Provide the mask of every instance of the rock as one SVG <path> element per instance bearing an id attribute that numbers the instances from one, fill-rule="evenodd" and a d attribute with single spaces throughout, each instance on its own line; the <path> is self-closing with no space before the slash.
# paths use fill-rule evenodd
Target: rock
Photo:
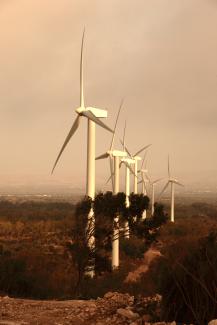
<path id="1" fill-rule="evenodd" d="M 143 322 L 150 322 L 151 318 L 149 314 L 144 314 L 142 317 Z"/>
<path id="2" fill-rule="evenodd" d="M 139 314 L 137 313 L 131 312 L 133 311 L 126 309 L 120 308 L 118 309 L 117 310 L 117 314 L 131 320 L 135 320 L 139 318 Z"/>
<path id="3" fill-rule="evenodd" d="M 1 320 L 0 323 L 2 325 L 21 325 L 24 323 L 9 321 L 5 320 Z"/>
<path id="4" fill-rule="evenodd" d="M 131 325 L 143 325 L 142 319 L 139 319 L 135 321 L 131 323 L 129 324 Z"/>
<path id="5" fill-rule="evenodd" d="M 207 324 L 210 325 L 217 325 L 217 319 L 213 320 L 212 320 Z"/>
<path id="6" fill-rule="evenodd" d="M 107 292 L 104 296 L 105 299 L 109 299 L 113 296 L 115 296 L 113 295 L 117 293 L 114 292 Z"/>

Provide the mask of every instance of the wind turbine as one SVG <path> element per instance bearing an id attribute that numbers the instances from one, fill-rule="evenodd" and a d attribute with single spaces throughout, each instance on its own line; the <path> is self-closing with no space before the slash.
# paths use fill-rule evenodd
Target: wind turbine
<path id="1" fill-rule="evenodd" d="M 151 213 L 152 217 L 154 213 L 155 193 L 155 186 L 159 181 L 163 180 L 163 178 L 157 179 L 153 181 L 150 178 L 147 167 L 147 151 L 146 151 L 143 158 L 140 171 L 137 171 L 141 173 L 141 180 L 138 184 L 142 183 L 142 193 L 145 195 L 147 195 L 147 185 L 148 183 L 151 187 Z M 146 209 L 143 214 L 144 220 L 146 217 Z M 144 169 L 143 167 L 144 165 Z"/>
<path id="2" fill-rule="evenodd" d="M 141 166 L 141 169 L 137 172 L 140 172 L 141 176 L 141 181 L 137 183 L 139 184 L 142 183 L 142 191 L 143 195 L 147 196 L 147 184 L 151 183 L 148 175 L 147 162 L 147 151 L 146 151 L 143 158 Z M 147 215 L 147 211 L 145 209 L 143 212 L 142 219 L 146 219 Z M 144 164 L 144 162 L 145 163 L 145 167 Z M 144 169 L 143 167 L 144 166 Z"/>
<path id="3" fill-rule="evenodd" d="M 86 193 L 87 196 L 94 200 L 95 194 L 95 123 L 107 130 L 113 132 L 110 128 L 103 123 L 99 118 L 107 118 L 107 111 L 102 109 L 91 107 L 85 106 L 84 99 L 83 71 L 83 53 L 84 41 L 85 29 L 82 38 L 81 48 L 80 67 L 80 105 L 75 111 L 78 115 L 75 120 L 64 142 L 55 162 L 52 170 L 52 174 L 65 148 L 72 137 L 78 128 L 82 117 L 86 117 L 88 125 L 87 140 L 87 170 Z M 89 226 L 91 222 L 92 228 L 93 230 L 94 224 L 93 210 L 92 207 L 88 215 L 88 227 L 90 230 Z M 90 244 L 92 248 L 94 244 L 94 238 L 91 238 Z"/>
<path id="4" fill-rule="evenodd" d="M 123 101 L 122 101 L 118 111 L 111 143 L 109 150 L 105 153 L 96 158 L 96 160 L 105 159 L 109 158 L 110 164 L 110 169 L 111 175 L 108 181 L 111 179 L 112 181 L 112 187 L 113 193 L 114 195 L 118 193 L 119 193 L 119 187 L 120 183 L 119 170 L 120 158 L 126 157 L 127 153 L 124 151 L 114 150 L 113 148 L 115 136 L 116 129 L 118 120 L 123 103 Z M 119 216 L 115 216 L 114 220 L 113 229 L 112 250 L 112 269 L 118 268 L 119 266 Z M 114 176 L 114 180 L 113 182 L 113 178 Z"/>
<path id="5" fill-rule="evenodd" d="M 177 185 L 184 187 L 184 185 L 179 182 L 178 181 L 178 180 L 172 177 L 171 178 L 170 168 L 170 164 L 169 155 L 168 158 L 168 181 L 161 192 L 159 196 L 160 199 L 162 195 L 170 184 L 171 186 L 171 222 L 174 222 L 174 186 Z"/>
<path id="6" fill-rule="evenodd" d="M 147 151 L 146 151 L 143 158 L 140 170 L 139 169 L 138 174 L 140 171 L 141 177 L 141 181 L 137 183 L 139 184 L 142 183 L 142 191 L 143 195 L 147 195 L 147 183 L 149 183 L 148 173 L 147 166 Z M 144 165 L 144 169 L 143 167 Z"/>
<path id="7" fill-rule="evenodd" d="M 151 144 L 147 145 L 143 147 L 133 155 L 130 152 L 125 145 L 125 150 L 126 150 L 129 156 L 133 161 L 134 159 L 134 173 L 133 171 L 134 177 L 134 193 L 137 194 L 138 192 L 138 161 L 142 160 L 143 159 L 139 156 L 138 155 L 145 150 L 151 146 Z M 122 144 L 124 145 L 123 141 Z"/>
<path id="8" fill-rule="evenodd" d="M 131 165 L 135 164 L 135 160 L 129 157 L 123 157 L 119 166 L 121 166 L 123 163 L 125 166 L 125 185 L 126 203 L 126 207 L 129 207 L 130 205 L 129 199 L 130 193 L 130 173 L 134 174 L 134 172 L 132 168 L 131 169 Z M 124 228 L 125 238 L 129 238 L 130 234 L 129 233 L 129 223 L 127 220 L 124 225 Z M 123 150 L 129 154 L 129 153 L 126 148 L 125 141 L 126 124 L 126 120 L 125 122 L 124 133 L 123 137 L 123 141 L 121 141 L 121 142 L 123 146 Z"/>
<path id="9" fill-rule="evenodd" d="M 151 193 L 152 191 L 151 198 L 151 213 L 152 217 L 154 215 L 154 211 L 155 197 L 155 188 L 156 184 L 162 180 L 163 180 L 163 178 L 157 179 L 153 181 L 150 180 L 150 177 L 149 180 L 151 187 Z"/>

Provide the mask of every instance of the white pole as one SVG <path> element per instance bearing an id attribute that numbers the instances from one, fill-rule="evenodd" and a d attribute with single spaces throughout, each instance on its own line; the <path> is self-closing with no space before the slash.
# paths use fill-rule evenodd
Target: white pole
<path id="1" fill-rule="evenodd" d="M 88 119 L 88 124 L 87 145 L 87 174 L 86 195 L 93 200 L 94 200 L 95 196 L 95 123 L 92 121 Z M 95 225 L 94 212 L 92 206 L 91 209 L 88 215 L 88 222 L 87 227 L 93 235 L 89 238 L 89 240 L 88 244 L 90 248 L 94 248 L 95 244 L 94 229 Z M 94 265 L 93 265 L 91 270 L 86 273 L 91 277 L 94 277 L 95 274 Z"/>
<path id="2" fill-rule="evenodd" d="M 89 119 L 88 120 L 88 127 L 87 146 L 87 182 L 86 187 L 87 191 L 86 193 L 90 198 L 94 199 L 95 195 L 95 123 Z"/>
<path id="3" fill-rule="evenodd" d="M 146 197 L 147 193 L 147 192 L 145 184 L 144 176 L 144 172 L 142 172 L 142 185 L 143 195 L 145 195 Z M 143 212 L 142 216 L 142 220 L 146 219 L 147 217 L 147 213 L 146 208 Z"/>
<path id="4" fill-rule="evenodd" d="M 119 174 L 120 176 L 119 167 L 119 156 L 115 156 L 114 159 L 114 194 L 117 194 L 119 191 Z"/>
<path id="5" fill-rule="evenodd" d="M 152 217 L 154 214 L 154 210 L 155 196 L 155 184 L 152 184 L 152 197 L 151 212 Z"/>
<path id="6" fill-rule="evenodd" d="M 174 222 L 174 184 L 175 183 L 171 182 L 171 222 Z"/>
<path id="7" fill-rule="evenodd" d="M 137 194 L 138 192 L 138 187 L 137 183 L 138 177 L 137 178 L 138 170 L 138 163 L 137 159 L 135 159 L 134 170 L 135 175 L 134 176 L 134 193 Z"/>
<path id="8" fill-rule="evenodd" d="M 143 181 L 142 182 L 142 192 L 144 196 L 145 194 L 145 185 Z"/>
<path id="9" fill-rule="evenodd" d="M 129 203 L 130 187 L 130 170 L 126 165 L 125 185 L 126 201 L 126 207 L 129 207 L 130 203 Z M 125 221 L 124 228 L 125 238 L 128 238 L 129 240 L 129 222 L 127 221 Z"/>
<path id="10" fill-rule="evenodd" d="M 119 267 L 119 216 L 115 216 L 113 226 L 113 230 L 112 249 L 112 269 L 115 269 Z M 119 158 L 120 157 L 116 156 L 114 158 L 114 194 L 117 194 L 119 191 Z"/>

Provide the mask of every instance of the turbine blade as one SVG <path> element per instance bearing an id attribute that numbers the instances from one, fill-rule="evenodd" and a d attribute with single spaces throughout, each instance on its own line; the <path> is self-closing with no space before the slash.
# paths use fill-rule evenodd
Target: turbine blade
<path id="1" fill-rule="evenodd" d="M 141 168 L 142 170 L 145 160 L 146 162 L 147 152 L 149 151 L 145 151 L 144 156 L 142 161 Z"/>
<path id="2" fill-rule="evenodd" d="M 170 178 L 171 177 L 170 170 L 170 163 L 169 154 L 168 157 L 168 177 Z"/>
<path id="3" fill-rule="evenodd" d="M 166 185 L 165 185 L 160 193 L 159 197 L 158 195 L 158 200 L 160 200 L 163 194 L 169 185 L 169 182 L 167 182 Z"/>
<path id="4" fill-rule="evenodd" d="M 111 157 L 111 155 L 109 161 L 110 159 L 110 171 L 112 183 L 112 189 L 114 193 L 114 180 L 113 176 L 114 172 L 113 167 L 113 161 Z"/>
<path id="5" fill-rule="evenodd" d="M 125 123 L 123 137 L 123 142 L 122 140 L 123 144 L 123 150 L 125 150 L 125 141 L 126 127 L 126 121 L 125 119 Z"/>
<path id="6" fill-rule="evenodd" d="M 127 169 L 128 167 L 131 173 L 132 174 L 137 177 L 137 176 L 134 172 L 130 165 L 130 164 L 125 161 L 126 162 L 122 162 L 126 165 Z"/>
<path id="7" fill-rule="evenodd" d="M 115 123 L 114 132 L 112 138 L 111 145 L 110 146 L 110 150 L 112 150 L 114 142 L 116 129 L 120 113 L 121 110 L 123 105 L 123 99 L 122 99 L 118 112 Z"/>
<path id="8" fill-rule="evenodd" d="M 120 141 L 123 146 L 124 151 L 126 151 L 128 155 L 132 158 L 132 155 L 131 154 L 125 145 L 125 144 L 121 139 Z"/>
<path id="9" fill-rule="evenodd" d="M 134 157 L 138 155 L 143 151 L 152 145 L 150 144 L 148 145 L 147 145 L 141 149 L 139 151 L 135 153 Z"/>
<path id="10" fill-rule="evenodd" d="M 103 128 L 113 133 L 113 130 L 111 129 L 106 125 L 99 119 L 90 111 L 83 111 L 82 114 L 84 116 L 91 120 Z"/>
<path id="11" fill-rule="evenodd" d="M 146 178 L 146 180 L 144 178 L 143 172 L 142 175 L 142 182 L 144 185 L 146 192 L 148 191 L 147 188 L 146 184 L 147 182 L 146 181 L 151 182 Z"/>
<path id="12" fill-rule="evenodd" d="M 71 129 L 70 130 L 69 134 L 68 134 L 62 147 L 58 155 L 53 167 L 51 174 L 53 174 L 55 168 L 65 148 L 71 138 L 76 131 L 80 123 L 80 118 L 82 118 L 78 115 L 73 124 Z"/>
<path id="13" fill-rule="evenodd" d="M 97 160 L 104 159 L 109 157 L 109 155 L 110 154 L 107 153 L 103 154 L 99 156 L 96 158 L 94 159 Z"/>
<path id="14" fill-rule="evenodd" d="M 155 184 L 159 182 L 165 178 L 158 178 L 160 179 L 155 179 L 157 180 L 153 181 L 153 184 Z"/>
<path id="15" fill-rule="evenodd" d="M 148 174 L 146 172 L 145 176 L 149 183 L 151 183 L 151 180 Z"/>
<path id="16" fill-rule="evenodd" d="M 107 180 L 105 184 L 107 185 L 111 180 L 114 175 L 114 174 L 110 176 Z"/>
<path id="17" fill-rule="evenodd" d="M 181 183 L 177 181 L 174 181 L 172 182 L 180 186 L 184 187 L 185 186 Z"/>
<path id="18" fill-rule="evenodd" d="M 80 107 L 84 107 L 84 97 L 83 80 L 83 55 L 84 39 L 85 33 L 85 29 L 84 27 L 83 33 L 81 46 L 81 50 L 80 65 Z"/>

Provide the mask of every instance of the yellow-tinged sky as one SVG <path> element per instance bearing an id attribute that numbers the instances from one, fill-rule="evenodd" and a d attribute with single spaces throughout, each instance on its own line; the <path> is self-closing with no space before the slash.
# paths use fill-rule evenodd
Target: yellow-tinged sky
<path id="1" fill-rule="evenodd" d="M 153 144 L 149 156 L 149 167 L 151 175 L 158 177 L 166 174 L 167 153 L 171 155 L 172 172 L 188 185 L 201 179 L 204 184 L 207 176 L 210 183 L 217 180 L 217 1 L 208 0 L 66 0 L 0 0 L 0 114 L 1 118 L 0 137 L 1 156 L 0 163 L 0 182 L 2 186 L 9 181 L 36 183 L 50 182 L 54 184 L 67 181 L 73 187 L 82 187 L 85 183 L 86 153 L 86 121 L 84 120 L 79 130 L 71 141 L 52 178 L 50 172 L 57 154 L 76 115 L 74 110 L 79 104 L 79 69 L 81 34 L 86 25 L 85 53 L 85 98 L 87 105 L 109 109 L 108 125 L 112 126 L 121 98 L 125 96 L 125 105 L 120 119 L 118 137 L 121 136 L 125 117 L 127 121 L 127 142 L 130 149 L 135 151 L 148 142 Z M 97 154 L 101 154 L 107 149 L 110 142 L 110 135 L 97 127 Z M 108 162 L 97 162 L 97 185 L 99 189 L 109 174 Z"/>

